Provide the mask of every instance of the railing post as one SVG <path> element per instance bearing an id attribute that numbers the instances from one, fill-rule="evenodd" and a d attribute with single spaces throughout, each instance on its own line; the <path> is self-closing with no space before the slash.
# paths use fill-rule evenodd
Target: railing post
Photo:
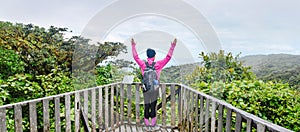
<path id="1" fill-rule="evenodd" d="M 119 123 L 120 119 L 120 115 L 119 110 L 120 110 L 119 101 L 120 95 L 119 91 L 119 87 L 117 86 L 120 86 L 116 84 L 115 87 L 116 85 L 116 94 L 115 92 L 116 100 L 116 104 L 115 105 L 117 113 L 116 118 L 116 123 L 117 127 L 120 127 Z"/>
<path id="2" fill-rule="evenodd" d="M 265 132 L 265 125 L 264 125 L 260 123 L 258 123 L 257 126 L 257 132 Z"/>
<path id="3" fill-rule="evenodd" d="M 110 110 L 111 116 L 110 114 L 111 119 L 110 117 L 111 123 L 110 127 L 111 125 L 111 130 L 115 131 L 114 130 L 114 86 L 113 85 L 109 88 L 111 88 L 111 92 L 110 97 L 111 97 L 110 104 Z"/>
<path id="4" fill-rule="evenodd" d="M 186 89 L 184 88 L 182 88 L 182 97 L 181 95 L 182 103 L 182 117 L 181 124 L 183 129 L 185 129 L 185 127 L 187 119 L 186 110 Z"/>
<path id="5" fill-rule="evenodd" d="M 190 92 L 187 88 L 185 91 L 186 101 L 185 110 L 186 108 L 186 114 L 187 118 L 186 116 L 187 121 L 187 125 L 190 125 L 188 123 L 190 120 L 190 114 L 189 116 L 190 112 L 189 108 L 190 104 Z"/>
<path id="6" fill-rule="evenodd" d="M 193 131 L 199 131 L 197 129 L 199 128 L 197 127 L 198 125 L 198 113 L 196 112 L 198 112 L 197 108 L 198 104 L 197 106 L 198 103 L 197 98 L 197 94 L 193 92 L 192 91 L 193 99 L 192 97 L 193 104 L 192 102 L 193 110 L 193 120 L 192 125 Z"/>
<path id="7" fill-rule="evenodd" d="M 81 93 L 77 92 L 75 94 L 75 132 L 79 132 L 80 130 L 80 94 Z"/>
<path id="8" fill-rule="evenodd" d="M 212 110 L 211 114 L 212 112 L 211 117 L 211 132 L 215 132 L 216 130 L 216 126 L 215 128 L 216 122 L 216 102 L 212 100 Z"/>
<path id="9" fill-rule="evenodd" d="M 188 131 L 192 131 L 190 126 L 191 126 L 192 121 L 191 108 L 191 91 L 189 90 L 187 90 L 187 103 L 186 107 L 187 111 L 187 124 L 186 122 L 188 130 Z"/>
<path id="10" fill-rule="evenodd" d="M 60 120 L 60 99 L 61 98 L 57 97 L 55 99 L 55 128 L 56 132 L 60 132 L 61 131 Z"/>
<path id="11" fill-rule="evenodd" d="M 220 104 L 218 106 L 218 132 L 222 132 L 223 128 L 223 106 L 224 105 Z"/>
<path id="12" fill-rule="evenodd" d="M 252 132 L 252 120 L 251 119 L 247 119 L 247 125 L 246 132 Z"/>
<path id="13" fill-rule="evenodd" d="M 65 111 L 66 123 L 66 127 L 65 131 L 67 132 L 71 132 L 71 121 L 70 117 L 71 119 L 70 115 L 71 111 L 70 106 L 70 94 L 66 94 L 68 95 L 65 95 Z"/>
<path id="14" fill-rule="evenodd" d="M 232 114 L 232 109 L 231 109 L 227 107 L 226 106 L 227 111 L 226 118 L 226 132 L 231 132 L 231 128 Z"/>
<path id="15" fill-rule="evenodd" d="M 83 104 L 83 109 L 85 114 L 88 115 L 89 109 L 88 111 L 89 107 L 88 106 L 89 102 L 88 97 L 89 92 L 90 91 L 86 90 L 83 92 L 84 96 L 83 94 L 84 98 L 83 102 L 84 101 L 83 103 L 84 105 Z"/>
<path id="16" fill-rule="evenodd" d="M 204 97 L 200 95 L 200 131 L 202 132 L 203 130 L 204 118 L 203 114 L 204 116 Z"/>
<path id="17" fill-rule="evenodd" d="M 191 98 L 190 99 L 191 103 L 190 107 L 191 105 L 190 111 L 191 109 L 191 115 L 190 113 L 191 119 L 190 123 L 191 129 L 191 131 L 194 131 L 194 125 L 195 121 L 194 123 L 195 119 L 195 99 L 194 101 L 195 97 L 194 94 L 191 90 L 190 93 Z"/>
<path id="18" fill-rule="evenodd" d="M 196 121 L 195 130 L 198 131 L 200 130 L 198 130 L 199 128 L 199 96 L 196 92 L 195 94 L 195 123 Z"/>
<path id="19" fill-rule="evenodd" d="M 136 107 L 135 105 L 136 109 L 136 122 L 139 127 L 140 125 L 140 106 L 139 105 L 140 101 L 140 97 L 139 86 L 137 83 L 135 86 L 136 90 L 135 89 L 136 92 L 135 93 Z"/>
<path id="20" fill-rule="evenodd" d="M 47 100 L 43 100 L 43 127 L 44 127 L 43 131 L 46 132 L 50 131 L 50 127 L 49 116 L 49 100 L 45 99 Z"/>
<path id="21" fill-rule="evenodd" d="M 178 124 L 181 124 L 182 118 L 182 88 L 183 90 L 182 86 L 177 86 L 180 88 L 177 88 L 181 90 L 178 92 L 178 101 L 177 99 L 178 105 L 178 117 L 179 115 L 178 120 Z"/>
<path id="22" fill-rule="evenodd" d="M 96 94 L 95 89 L 92 89 L 91 92 L 91 100 L 92 98 L 91 103 L 91 115 L 92 127 L 92 131 L 95 132 L 96 132 Z"/>
<path id="23" fill-rule="evenodd" d="M 120 120 L 122 126 L 124 123 L 124 84 L 121 84 L 120 93 L 120 99 L 121 97 L 120 102 Z"/>
<path id="24" fill-rule="evenodd" d="M 175 102 L 176 104 L 175 99 L 176 99 L 175 96 L 175 86 L 173 83 L 171 86 L 171 126 L 174 127 L 175 125 L 176 117 L 175 119 L 176 115 L 175 116 L 176 112 L 175 107 L 176 106 Z"/>
<path id="25" fill-rule="evenodd" d="M 98 120 L 99 130 L 102 131 L 103 126 L 102 121 L 103 123 L 103 96 L 102 92 L 103 88 L 101 87 L 99 87 L 98 92 Z"/>
<path id="26" fill-rule="evenodd" d="M 108 109 L 109 111 L 108 100 L 108 86 L 105 86 L 105 130 L 108 131 L 109 121 L 109 114 Z"/>
<path id="27" fill-rule="evenodd" d="M 191 99 L 190 94 L 190 90 L 186 89 L 185 91 L 186 101 L 185 105 L 186 113 L 186 121 L 185 126 L 187 131 L 192 131 L 190 130 L 191 128 L 190 129 L 191 124 L 191 118 L 192 118 L 190 114 L 191 114 L 190 111 L 190 106 L 191 104 L 190 97 Z"/>
<path id="28" fill-rule="evenodd" d="M 1 108 L 0 111 L 0 131 L 2 132 L 6 132 L 7 131 L 6 122 L 6 109 L 5 108 Z"/>
<path id="29" fill-rule="evenodd" d="M 131 95 L 132 97 L 131 92 L 131 84 L 128 84 L 127 87 L 127 97 L 128 99 L 127 106 L 128 107 L 127 111 L 128 123 L 131 124 L 131 105 L 132 99 Z"/>
<path id="30" fill-rule="evenodd" d="M 166 126 L 166 85 L 164 84 L 162 84 L 162 90 L 161 88 L 162 92 L 162 127 L 165 128 Z"/>
<path id="31" fill-rule="evenodd" d="M 235 132 L 240 132 L 242 128 L 241 129 L 242 125 L 242 118 L 240 114 L 241 113 L 236 113 L 236 119 L 235 128 Z"/>
<path id="32" fill-rule="evenodd" d="M 15 105 L 14 107 L 14 111 L 15 125 L 15 131 L 18 132 L 22 132 L 23 131 L 22 128 L 22 106 L 20 105 Z"/>
<path id="33" fill-rule="evenodd" d="M 30 131 L 33 132 L 37 132 L 37 115 L 36 106 L 36 102 L 30 102 L 29 104 L 29 108 L 30 122 Z"/>
<path id="34" fill-rule="evenodd" d="M 206 102 L 205 113 L 205 132 L 208 132 L 209 130 L 209 119 L 210 117 L 209 118 L 210 114 L 210 109 L 209 111 L 210 107 L 209 109 L 210 105 L 210 100 L 206 98 Z"/>

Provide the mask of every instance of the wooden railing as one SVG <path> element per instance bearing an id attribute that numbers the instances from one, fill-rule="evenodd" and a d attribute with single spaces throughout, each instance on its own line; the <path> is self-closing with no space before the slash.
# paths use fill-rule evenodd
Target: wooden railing
<path id="1" fill-rule="evenodd" d="M 184 85 L 178 85 L 182 87 L 181 93 L 181 107 L 183 107 L 181 113 L 181 119 L 185 119 L 181 122 L 188 122 L 182 125 L 186 127 L 185 130 L 190 131 L 206 131 L 206 132 L 210 131 L 214 132 L 216 131 L 220 132 L 224 131 L 228 132 L 230 131 L 234 131 L 238 132 L 243 131 L 249 132 L 254 131 L 263 132 L 267 131 L 284 132 L 290 132 L 291 130 L 286 129 L 282 127 L 269 122 L 258 117 L 234 107 L 231 105 L 225 102 L 203 93 L 188 87 Z"/>
<path id="2" fill-rule="evenodd" d="M 141 109 L 143 109 L 143 98 L 139 83 L 129 84 L 115 83 L 107 85 L 76 91 L 68 93 L 32 100 L 8 105 L 0 106 L 0 132 L 14 130 L 18 132 L 26 128 L 21 120 L 25 119 L 29 119 L 29 130 L 33 132 L 40 131 L 77 131 L 83 130 L 86 131 L 109 131 L 116 130 L 123 131 L 120 126 L 126 126 L 131 129 L 127 131 L 133 131 L 139 127 L 136 126 L 143 126 L 142 120 L 143 116 Z M 179 84 L 161 84 L 161 96 L 158 107 L 158 123 L 161 128 L 168 130 L 177 128 L 181 131 L 228 131 L 245 131 L 249 132 L 255 130 L 260 132 L 269 131 L 273 131 L 284 132 L 289 130 L 264 120 L 234 107 L 227 103 L 183 85 Z M 8 113 L 13 109 L 14 126 L 8 128 L 9 121 Z M 27 110 L 30 115 L 22 115 Z M 42 111 L 42 115 L 37 113 Z"/>

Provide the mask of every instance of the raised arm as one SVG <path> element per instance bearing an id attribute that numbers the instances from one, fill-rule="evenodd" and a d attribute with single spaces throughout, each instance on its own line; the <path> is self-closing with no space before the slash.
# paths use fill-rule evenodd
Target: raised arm
<path id="1" fill-rule="evenodd" d="M 163 60 L 157 61 L 157 64 L 158 68 L 163 68 L 170 60 L 173 54 L 173 52 L 177 42 L 177 41 L 176 37 L 172 43 L 171 41 L 171 46 L 169 50 L 167 55 L 166 56 Z"/>
<path id="2" fill-rule="evenodd" d="M 144 61 L 140 59 L 137 53 L 136 48 L 136 43 L 135 43 L 133 38 L 131 39 L 132 51 L 134 59 L 140 67 L 144 67 L 142 66 L 145 65 Z"/>

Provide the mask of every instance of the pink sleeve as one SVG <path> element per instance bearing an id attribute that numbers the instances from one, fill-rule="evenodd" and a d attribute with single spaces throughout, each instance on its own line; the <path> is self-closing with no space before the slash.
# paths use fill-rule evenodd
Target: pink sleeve
<path id="1" fill-rule="evenodd" d="M 173 54 L 174 49 L 176 45 L 172 43 L 167 55 L 166 56 L 163 60 L 157 61 L 157 63 L 156 64 L 158 69 L 162 69 L 170 60 Z"/>
<path id="2" fill-rule="evenodd" d="M 140 67 L 140 68 L 144 69 L 142 68 L 145 67 L 145 62 L 139 58 L 138 54 L 137 53 L 135 45 L 136 47 L 136 45 L 133 41 L 132 46 L 132 51 L 134 59 Z"/>

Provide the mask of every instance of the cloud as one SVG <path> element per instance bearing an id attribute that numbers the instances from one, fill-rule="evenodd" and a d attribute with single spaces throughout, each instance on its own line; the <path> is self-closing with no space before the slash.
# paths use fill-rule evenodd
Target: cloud
<path id="1" fill-rule="evenodd" d="M 298 46 L 300 42 L 300 38 L 298 37 L 300 32 L 300 26 L 297 24 L 300 23 L 300 14 L 298 13 L 300 10 L 300 1 L 294 0 L 280 1 L 282 0 L 266 0 L 262 1 L 258 0 L 246 1 L 236 1 L 220 0 L 216 1 L 192 0 L 187 0 L 192 6 L 197 7 L 204 14 L 214 27 L 220 39 L 224 48 L 234 52 L 245 51 L 244 49 L 233 48 L 229 48 L 228 45 L 237 45 L 235 47 L 239 47 L 240 44 L 244 47 L 250 47 L 254 45 L 264 45 L 264 47 L 272 46 L 273 48 L 262 48 L 269 51 L 268 52 L 276 53 L 281 52 L 291 53 L 290 50 L 286 50 L 275 48 L 274 47 L 289 47 L 297 51 L 292 53 L 299 53 L 300 47 Z M 259 53 L 267 53 L 263 50 L 253 49 L 252 54 Z M 251 54 L 247 49 L 246 52 Z"/>
<path id="2" fill-rule="evenodd" d="M 10 0 L 6 1 L 1 2 L 2 5 L 0 9 L 0 20 L 5 21 L 24 23 L 32 23 L 39 26 L 48 27 L 52 25 L 59 27 L 67 27 L 77 33 L 81 33 L 84 27 L 91 18 L 101 9 L 108 5 L 112 1 L 106 0 L 98 0 L 82 1 L 62 0 L 64 1 L 58 0 L 45 1 L 37 0 L 29 0 L 25 1 L 21 0 Z"/>
<path id="3" fill-rule="evenodd" d="M 212 0 L 184 0 L 196 9 L 200 11 L 208 20 L 214 28 L 218 35 L 224 49 L 234 52 L 244 52 L 248 54 L 267 53 L 291 53 L 300 54 L 300 40 L 299 36 L 300 30 L 300 1 L 296 0 L 288 0 L 284 1 L 278 0 L 266 0 L 262 1 L 258 0 L 244 1 Z M 31 0 L 25 1 L 19 0 L 1 1 L 2 6 L 0 10 L 0 19 L 3 21 L 30 23 L 45 27 L 52 25 L 60 27 L 68 27 L 75 34 L 80 34 L 91 18 L 105 7 L 114 1 L 106 0 L 77 1 L 67 0 L 62 1 L 58 0 L 49 1 Z M 107 38 L 108 40 L 123 41 L 127 38 L 136 33 L 143 31 L 153 30 L 153 29 L 167 32 L 179 38 L 183 43 L 187 44 L 192 53 L 198 54 L 201 50 L 201 44 L 187 28 L 177 23 L 167 19 L 150 16 L 149 17 L 139 18 L 125 22 L 118 26 Z M 169 10 L 180 11 L 179 9 L 171 9 Z M 261 47 L 257 48 L 248 49 L 252 47 Z"/>
<path id="4" fill-rule="evenodd" d="M 169 39 L 169 40 L 164 41 L 164 43 L 169 44 L 172 42 L 175 36 L 178 39 L 183 42 L 183 43 L 194 56 L 192 56 L 196 59 L 198 59 L 198 54 L 202 51 L 204 51 L 204 49 L 201 42 L 196 38 L 192 32 L 182 25 L 178 23 L 162 17 L 154 16 L 141 16 L 143 17 L 138 17 L 127 21 L 119 25 L 114 29 L 110 32 L 105 41 L 116 41 L 123 42 L 127 39 L 131 38 L 133 36 L 142 32 L 149 31 L 159 31 L 167 33 L 174 36 L 174 37 Z M 150 40 L 154 43 L 155 43 L 155 40 Z M 182 53 L 184 52 L 180 52 L 180 48 L 178 53 Z"/>

